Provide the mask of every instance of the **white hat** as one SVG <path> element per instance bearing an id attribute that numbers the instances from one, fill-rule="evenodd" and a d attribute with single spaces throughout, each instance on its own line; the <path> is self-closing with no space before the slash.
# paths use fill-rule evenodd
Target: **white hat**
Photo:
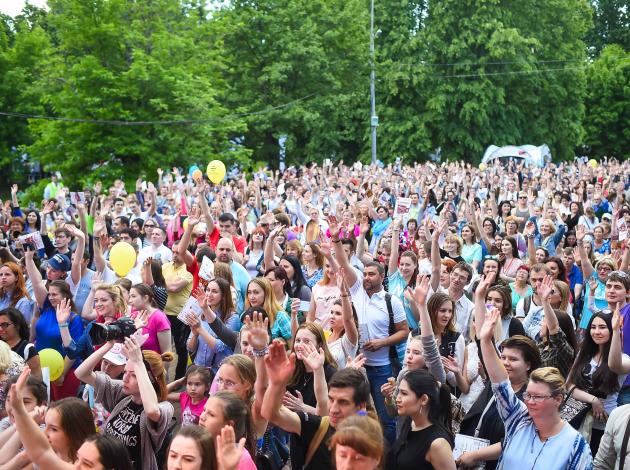
<path id="1" fill-rule="evenodd" d="M 125 365 L 127 361 L 127 357 L 123 353 L 123 347 L 122 343 L 115 343 L 111 349 L 105 354 L 103 358 L 115 365 Z"/>

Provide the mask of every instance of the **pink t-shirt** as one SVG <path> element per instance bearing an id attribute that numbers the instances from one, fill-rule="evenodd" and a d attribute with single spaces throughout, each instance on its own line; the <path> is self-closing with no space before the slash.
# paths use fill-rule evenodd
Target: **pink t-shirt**
<path id="1" fill-rule="evenodd" d="M 181 419 L 182 426 L 198 424 L 200 416 L 208 399 L 207 396 L 197 404 L 193 404 L 191 398 L 185 391 L 180 394 L 179 400 L 182 414 Z"/>
<path id="2" fill-rule="evenodd" d="M 244 449 L 240 460 L 238 466 L 238 470 L 256 470 L 257 468 L 248 450 Z"/>
<path id="3" fill-rule="evenodd" d="M 311 301 L 315 301 L 315 323 L 318 323 L 325 330 L 330 329 L 330 311 L 335 301 L 340 298 L 340 291 L 334 281 L 326 285 L 322 285 L 320 281 L 313 287 Z"/>
<path id="4" fill-rule="evenodd" d="M 158 332 L 170 330 L 171 326 L 166 314 L 160 310 L 156 310 L 149 317 L 147 326 L 143 330 L 143 334 L 148 334 L 149 335 L 146 341 L 142 346 L 142 350 L 152 350 L 159 354 L 163 353 L 160 349 L 158 337 Z M 138 315 L 136 311 L 132 316 Z"/>

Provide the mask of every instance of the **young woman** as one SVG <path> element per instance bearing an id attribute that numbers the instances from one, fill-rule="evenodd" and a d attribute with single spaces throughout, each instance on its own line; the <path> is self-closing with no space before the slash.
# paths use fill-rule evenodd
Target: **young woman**
<path id="1" fill-rule="evenodd" d="M 287 242 L 284 252 L 285 255 L 295 257 L 299 260 L 301 265 L 305 264 L 304 263 L 303 258 L 303 252 L 304 248 L 303 247 L 299 240 L 295 239 Z M 272 235 L 275 231 L 271 231 L 269 238 L 271 239 Z M 279 233 L 275 236 L 280 236 L 280 231 Z"/>
<path id="2" fill-rule="evenodd" d="M 498 285 L 488 286 L 483 279 L 479 285 L 482 290 L 487 289 L 485 300 L 486 309 L 491 306 L 498 309 L 501 313 L 501 329 L 502 333 L 498 339 L 497 344 L 510 337 L 517 335 L 525 335 L 526 333 L 522 323 L 514 317 L 512 306 L 510 291 L 506 286 Z M 491 275 L 486 277 L 490 280 L 493 276 Z M 475 302 L 479 301 L 475 295 Z"/>
<path id="3" fill-rule="evenodd" d="M 591 206 L 587 206 L 584 210 L 584 214 L 579 217 L 578 225 L 584 225 L 586 232 L 592 234 L 595 227 L 599 224 L 599 220 L 596 216 L 595 212 Z"/>
<path id="4" fill-rule="evenodd" d="M 271 284 L 267 278 L 255 278 L 248 283 L 247 290 L 247 296 L 245 306 L 247 309 L 253 307 L 261 307 L 268 314 L 269 320 L 269 326 L 272 338 L 281 338 L 288 343 L 292 338 L 291 325 L 290 318 L 275 298 Z"/>
<path id="5" fill-rule="evenodd" d="M 581 435 L 567 423 L 561 419 L 559 411 L 564 399 L 564 381 L 557 369 L 548 367 L 533 371 L 525 387 L 526 391 L 523 395 L 524 402 L 518 398 L 513 388 L 504 365 L 496 353 L 493 337 L 494 327 L 500 316 L 498 309 L 493 309 L 486 314 L 480 333 L 481 346 L 499 415 L 504 424 L 506 431 L 499 462 L 500 468 L 547 468 L 555 470 L 570 468 L 592 468 L 592 458 Z"/>
<path id="6" fill-rule="evenodd" d="M 516 311 L 516 306 L 521 299 L 533 294 L 533 290 L 529 282 L 529 276 L 530 270 L 528 266 L 523 264 L 516 270 L 515 281 L 508 284 L 511 291 L 511 302 L 512 310 Z"/>
<path id="7" fill-rule="evenodd" d="M 428 301 L 427 306 L 433 329 L 441 356 L 445 358 L 453 357 L 462 372 L 465 361 L 465 343 L 464 336 L 456 331 L 454 315 L 455 315 L 455 302 L 450 298 L 448 294 L 438 292 L 432 295 Z M 447 374 L 447 380 L 450 385 L 454 387 L 458 386 L 457 375 L 451 372 Z"/>
<path id="8" fill-rule="evenodd" d="M 290 283 L 285 270 L 277 265 L 266 270 L 263 276 L 268 279 L 271 284 L 274 295 L 282 307 L 288 312 L 290 312 L 290 304 L 293 302 L 288 293 L 288 287 Z"/>
<path id="9" fill-rule="evenodd" d="M 337 470 L 377 470 L 382 459 L 384 451 L 384 441 L 381 427 L 378 421 L 368 416 L 349 416 L 341 422 L 330 441 L 330 449 L 333 454 Z"/>
<path id="10" fill-rule="evenodd" d="M 264 246 L 266 237 L 266 233 L 264 229 L 260 227 L 257 227 L 251 232 L 249 245 L 245 253 L 244 264 L 251 278 L 259 277 L 262 273 L 262 263 L 264 255 Z"/>
<path id="11" fill-rule="evenodd" d="M 314 285 L 322 279 L 323 273 L 324 257 L 316 243 L 310 242 L 305 245 L 302 255 L 302 258 L 304 263 L 301 269 L 305 280 L 306 280 L 308 287 L 312 289 Z M 287 268 L 281 265 L 282 267 Z"/>
<path id="12" fill-rule="evenodd" d="M 321 378 L 327 383 L 337 369 L 337 365 L 328 348 L 324 332 L 320 326 L 314 323 L 306 322 L 298 327 L 291 352 L 296 354 L 295 368 L 292 377 L 287 386 L 284 404 L 292 410 L 301 410 L 318 415 L 316 407 L 321 407 L 327 401 L 325 396 L 318 396 L 318 386 L 323 385 Z"/>
<path id="13" fill-rule="evenodd" d="M 405 416 L 400 435 L 388 457 L 387 470 L 456 469 L 452 453 L 454 438 L 451 427 L 451 397 L 447 386 L 439 384 L 429 372 L 424 370 L 415 370 L 406 373 L 401 381 L 396 399 L 396 405 L 399 416 Z"/>
<path id="14" fill-rule="evenodd" d="M 129 301 L 132 308 L 132 317 L 136 317 L 140 313 L 145 312 L 147 324 L 143 329 L 142 333 L 149 336 L 141 347 L 145 350 L 152 350 L 159 354 L 171 352 L 171 329 L 169 320 L 163 312 L 157 308 L 153 291 L 147 284 L 135 284 L 130 290 Z"/>
<path id="15" fill-rule="evenodd" d="M 166 287 L 166 283 L 162 273 L 162 265 L 160 261 L 154 260 L 151 256 L 144 261 L 141 273 L 142 282 L 147 285 L 152 289 L 157 306 L 162 312 L 166 305 L 168 297 L 168 293 Z M 192 287 L 196 288 L 196 285 Z"/>
<path id="16" fill-rule="evenodd" d="M 442 258 L 448 258 L 453 260 L 457 263 L 465 260 L 461 256 L 463 245 L 463 241 L 459 236 L 452 234 L 447 234 L 444 240 L 444 249 L 440 249 L 440 254 Z"/>
<path id="17" fill-rule="evenodd" d="M 33 304 L 27 291 L 22 270 L 18 264 L 12 262 L 8 262 L 0 266 L 0 310 L 8 307 L 12 307 L 18 310 L 23 316 L 28 324 L 30 323 L 33 313 Z"/>
<path id="18" fill-rule="evenodd" d="M 41 378 L 41 369 L 39 356 L 34 344 L 29 342 L 29 327 L 20 311 L 11 307 L 0 311 L 0 339 L 6 342 L 13 351 L 22 357 L 31 370 L 32 374 Z"/>
<path id="19" fill-rule="evenodd" d="M 106 343 L 86 359 L 77 369 L 76 373 L 80 380 L 94 387 L 96 401 L 100 402 L 110 414 L 103 426 L 103 434 L 111 435 L 124 442 L 136 470 L 158 470 L 156 455 L 163 443 L 174 411 L 173 407 L 167 400 L 166 371 L 161 357 L 153 351 L 142 351 L 133 337 L 125 338 L 123 350 L 128 359 L 123 380 L 113 380 L 103 372 L 94 372 L 95 367 L 113 346 L 112 342 Z"/>
<path id="20" fill-rule="evenodd" d="M 463 245 L 461 255 L 465 262 L 471 265 L 476 272 L 478 270 L 482 260 L 482 247 L 477 241 L 474 229 L 471 225 L 465 225 L 461 231 L 461 236 L 463 241 Z"/>
<path id="21" fill-rule="evenodd" d="M 544 317 L 540 332 L 540 339 L 537 343 L 541 354 L 541 359 L 543 367 L 554 367 L 558 369 L 563 377 L 567 377 L 571 368 L 577 349 L 577 341 L 574 327 L 570 318 L 566 311 L 553 309 L 552 301 L 558 287 L 554 284 L 561 281 L 553 281 L 551 276 L 546 276 L 537 289 L 537 292 L 541 299 L 544 310 Z"/>
<path id="22" fill-rule="evenodd" d="M 204 313 L 200 319 L 192 313 L 186 318 L 192 330 L 187 342 L 188 351 L 195 355 L 194 364 L 212 369 L 215 374 L 222 360 L 234 351 L 219 339 L 209 325 L 209 318 L 219 318 L 223 324 L 235 332 L 240 329 L 241 323 L 233 305 L 229 283 L 223 279 L 216 278 L 208 283 L 205 293 L 199 287 L 196 294 L 199 305 Z"/>
<path id="23" fill-rule="evenodd" d="M 614 332 L 611 313 L 598 312 L 593 314 L 586 329 L 587 333 L 580 345 L 574 362 L 567 378 L 568 387 L 575 386 L 572 395 L 575 399 L 591 405 L 594 419 L 590 444 L 592 453 L 596 453 L 604 430 L 607 417 L 617 406 L 617 398 L 621 387 L 629 370 L 624 365 L 630 360 L 629 356 L 616 357 L 621 354 L 620 350 L 615 351 L 615 357 L 610 357 L 611 345 Z M 618 331 L 620 325 L 615 325 Z"/>
<path id="24" fill-rule="evenodd" d="M 340 369 L 346 367 L 346 359 L 355 359 L 358 348 L 358 330 L 356 314 L 352 305 L 348 288 L 345 278 L 345 273 L 342 267 L 337 276 L 337 284 L 338 288 L 341 293 L 339 300 L 335 300 L 331 309 L 330 322 L 331 329 L 327 341 L 328 348 L 333 358 Z"/>
<path id="25" fill-rule="evenodd" d="M 417 328 L 418 322 L 417 315 L 414 315 L 409 301 L 405 296 L 405 292 L 409 286 L 415 286 L 418 273 L 418 265 L 417 256 L 411 251 L 407 251 L 403 252 L 399 259 L 399 234 L 401 227 L 401 221 L 396 218 L 392 224 L 392 232 L 391 251 L 389 259 L 388 274 L 388 291 L 391 295 L 396 296 L 402 301 L 405 311 L 409 328 L 413 330 Z M 403 341 L 398 348 L 400 357 L 404 356 L 405 345 Z"/>
<path id="26" fill-rule="evenodd" d="M 42 431 L 38 425 L 29 415 L 22 399 L 29 372 L 27 367 L 11 390 L 11 402 L 16 428 L 25 450 L 25 455 L 28 460 L 42 469 L 57 470 L 71 470 L 87 468 L 98 470 L 133 470 L 125 444 L 111 436 L 96 434 L 92 414 L 88 404 L 77 398 L 67 398 L 52 404 L 46 414 L 46 430 Z"/>
<path id="27" fill-rule="evenodd" d="M 501 243 L 500 260 L 501 267 L 500 274 L 500 278 L 507 283 L 516 281 L 516 273 L 518 269 L 523 263 L 519 257 L 519 253 L 515 239 L 508 236 L 503 239 Z"/>
<path id="28" fill-rule="evenodd" d="M 33 317 L 35 337 L 35 346 L 37 351 L 48 348 L 52 348 L 58 351 L 62 356 L 66 356 L 63 346 L 60 328 L 67 328 L 72 338 L 76 341 L 83 335 L 84 326 L 80 316 L 75 313 L 71 313 L 68 322 L 60 325 L 57 320 L 56 308 L 62 300 L 67 300 L 70 304 L 71 310 L 74 311 L 73 297 L 67 282 L 58 280 L 50 282 L 46 290 L 41 274 L 33 262 L 34 251 L 28 250 L 25 254 L 26 269 L 33 286 L 35 299 L 40 312 L 39 316 Z M 76 395 L 79 386 L 79 382 L 72 369 L 65 372 L 64 376 L 56 383 L 51 384 L 51 399 L 55 400 Z"/>
<path id="29" fill-rule="evenodd" d="M 256 466 L 252 458 L 255 453 L 256 438 L 255 431 L 252 425 L 249 406 L 235 393 L 231 391 L 220 391 L 209 398 L 200 419 L 200 425 L 208 431 L 212 436 L 219 436 L 224 426 L 231 425 L 234 429 L 234 433 L 237 440 L 245 439 L 245 444 L 243 452 L 239 459 L 238 470 L 255 470 Z"/>
<path id="30" fill-rule="evenodd" d="M 82 317 L 86 320 L 90 321 L 94 320 L 98 323 L 108 323 L 126 315 L 127 309 L 127 303 L 124 297 L 124 288 L 118 285 L 107 284 L 94 281 L 92 284 L 92 289 L 86 300 L 82 313 Z"/>
<path id="31" fill-rule="evenodd" d="M 310 301 L 311 293 L 310 286 L 305 278 L 301 267 L 297 258 L 292 256 L 284 255 L 279 262 L 279 266 L 285 270 L 289 283 L 287 287 L 287 292 L 291 298 L 298 298 L 303 301 Z M 320 275 L 317 280 L 321 279 Z"/>
<path id="32" fill-rule="evenodd" d="M 318 323 L 324 330 L 330 329 L 332 317 L 332 307 L 336 300 L 339 299 L 340 293 L 338 283 L 334 281 L 339 278 L 339 273 L 335 273 L 336 267 L 335 261 L 326 257 L 324 263 L 323 278 L 313 286 L 309 310 L 306 316 L 307 321 Z"/>
<path id="33" fill-rule="evenodd" d="M 556 256 L 556 248 L 562 239 L 566 230 L 566 225 L 562 224 L 557 229 L 555 224 L 549 219 L 544 218 L 538 221 L 538 236 L 534 239 L 537 247 L 542 247 L 546 249 L 549 256 Z"/>
<path id="34" fill-rule="evenodd" d="M 610 240 L 604 237 L 605 231 L 604 227 L 600 224 L 595 227 L 593 231 L 593 249 L 596 254 L 603 255 L 609 255 L 611 251 Z"/>

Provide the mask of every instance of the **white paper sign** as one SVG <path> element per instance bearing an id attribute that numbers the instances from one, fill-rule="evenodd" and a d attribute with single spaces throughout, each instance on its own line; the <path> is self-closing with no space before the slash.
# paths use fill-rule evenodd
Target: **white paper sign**
<path id="1" fill-rule="evenodd" d="M 460 434 L 456 434 L 455 439 L 455 446 L 453 452 L 453 457 L 456 461 L 464 452 L 469 452 L 473 451 L 489 446 L 490 443 L 489 440 Z"/>
<path id="2" fill-rule="evenodd" d="M 214 264 L 209 258 L 204 256 L 199 271 L 199 277 L 203 279 L 208 282 L 214 279 Z"/>
<path id="3" fill-rule="evenodd" d="M 43 239 L 42 241 L 41 233 L 38 231 L 19 236 L 18 239 L 24 247 L 25 244 L 30 244 L 35 247 L 36 250 L 44 249 Z"/>
<path id="4" fill-rule="evenodd" d="M 194 297 L 190 297 L 184 305 L 181 312 L 178 314 L 177 318 L 183 323 L 187 324 L 186 318 L 190 312 L 200 318 L 203 312 L 197 301 Z"/>
<path id="5" fill-rule="evenodd" d="M 79 203 L 84 204 L 86 204 L 85 192 L 71 192 L 70 195 L 71 203 L 75 205 L 78 205 Z"/>
<path id="6" fill-rule="evenodd" d="M 403 216 L 407 214 L 409 212 L 411 205 L 411 199 L 409 198 L 397 198 L 396 203 L 395 215 L 399 216 Z"/>
<path id="7" fill-rule="evenodd" d="M 617 220 L 618 239 L 620 242 L 625 240 L 628 236 L 628 228 L 624 218 L 622 217 Z"/>

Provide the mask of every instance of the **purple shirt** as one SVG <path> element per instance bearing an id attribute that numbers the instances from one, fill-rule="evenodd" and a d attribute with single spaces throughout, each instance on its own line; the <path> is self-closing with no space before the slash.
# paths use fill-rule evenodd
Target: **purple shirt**
<path id="1" fill-rule="evenodd" d="M 623 320 L 623 327 L 622 331 L 623 337 L 623 353 L 630 355 L 630 303 L 624 306 L 620 311 L 620 314 Z M 630 376 L 629 374 L 622 386 L 630 386 Z"/>

